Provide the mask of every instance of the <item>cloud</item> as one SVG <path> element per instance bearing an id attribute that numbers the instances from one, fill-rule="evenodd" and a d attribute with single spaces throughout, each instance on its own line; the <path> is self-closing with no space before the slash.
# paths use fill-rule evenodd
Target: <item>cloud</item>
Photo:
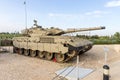
<path id="1" fill-rule="evenodd" d="M 68 16 L 68 15 L 57 13 L 49 13 L 48 16 L 53 17 L 57 17 Z"/>
<path id="2" fill-rule="evenodd" d="M 87 16 L 98 17 L 102 17 L 102 15 L 107 14 L 109 13 L 105 11 L 95 10 L 96 11 L 86 12 L 85 15 Z"/>
<path id="3" fill-rule="evenodd" d="M 87 12 L 86 11 L 85 15 L 92 15 L 101 14 L 102 12 L 103 11 L 95 10 L 97 11 Z"/>
<path id="4" fill-rule="evenodd" d="M 60 17 L 58 18 L 64 18 L 75 19 L 79 18 L 83 19 L 87 17 L 93 17 L 98 18 L 103 16 L 104 15 L 108 14 L 109 12 L 99 10 L 95 10 L 95 11 L 88 12 L 81 14 L 70 14 L 56 13 L 49 13 L 48 16 L 51 17 L 56 17 L 54 18 L 58 17 L 56 18 Z"/>
<path id="5" fill-rule="evenodd" d="M 49 13 L 48 15 L 51 17 L 69 17 L 74 15 L 66 14 L 54 13 Z"/>
<path id="6" fill-rule="evenodd" d="M 83 15 L 77 14 L 68 14 L 56 13 L 49 13 L 48 16 L 51 17 L 71 17 L 69 18 L 81 17 Z"/>
<path id="7" fill-rule="evenodd" d="M 110 1 L 105 4 L 105 7 L 119 7 L 120 5 L 120 0 L 112 0 L 114 1 Z"/>

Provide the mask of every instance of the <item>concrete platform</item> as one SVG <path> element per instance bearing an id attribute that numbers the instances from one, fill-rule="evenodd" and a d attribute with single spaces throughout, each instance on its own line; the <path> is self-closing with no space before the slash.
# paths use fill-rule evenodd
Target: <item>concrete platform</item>
<path id="1" fill-rule="evenodd" d="M 55 72 L 57 75 L 62 76 L 62 77 L 67 79 L 70 80 L 79 80 L 85 77 L 94 71 L 91 69 L 82 68 L 74 66 L 75 67 L 70 66 L 72 67 L 67 67 L 63 69 L 59 70 Z"/>

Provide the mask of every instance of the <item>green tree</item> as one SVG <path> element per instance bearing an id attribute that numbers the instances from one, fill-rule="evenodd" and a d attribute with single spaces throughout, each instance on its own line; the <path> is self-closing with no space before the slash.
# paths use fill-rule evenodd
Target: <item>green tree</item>
<path id="1" fill-rule="evenodd" d="M 114 35 L 114 39 L 118 41 L 119 43 L 120 41 L 120 33 L 118 32 L 117 31 Z"/>

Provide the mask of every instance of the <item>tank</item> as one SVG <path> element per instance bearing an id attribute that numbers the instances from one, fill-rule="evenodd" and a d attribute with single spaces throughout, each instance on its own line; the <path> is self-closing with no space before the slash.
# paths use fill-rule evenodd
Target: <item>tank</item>
<path id="1" fill-rule="evenodd" d="M 22 32 L 20 32 L 24 35 L 21 37 L 14 37 L 13 40 L 13 50 L 15 53 L 22 54 L 26 56 L 36 57 L 37 55 L 40 59 L 53 60 L 54 60 L 58 62 L 66 62 L 78 55 L 84 53 L 92 48 L 93 44 L 91 41 L 84 39 L 73 36 L 66 36 L 63 34 L 78 32 L 86 31 L 99 30 L 105 29 L 105 27 L 104 26 L 88 28 L 72 29 L 64 30 L 57 28 L 51 27 L 50 29 L 46 28 L 41 28 L 43 27 L 38 25 L 36 20 L 33 21 L 35 22 L 34 24 L 31 28 L 22 30 Z"/>

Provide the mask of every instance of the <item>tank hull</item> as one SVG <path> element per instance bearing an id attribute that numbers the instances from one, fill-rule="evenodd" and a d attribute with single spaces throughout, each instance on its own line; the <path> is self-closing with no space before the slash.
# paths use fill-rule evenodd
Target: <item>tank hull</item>
<path id="1" fill-rule="evenodd" d="M 54 36 L 43 36 L 45 37 L 38 36 L 40 37 L 36 36 L 38 37 L 17 37 L 13 39 L 14 50 L 12 50 L 16 53 L 23 54 L 27 56 L 29 55 L 33 57 L 38 56 L 41 58 L 44 58 L 48 60 L 54 60 L 58 62 L 64 62 L 68 61 L 73 58 L 77 55 L 79 55 L 91 49 L 92 47 L 92 43 L 90 41 L 76 38 L 76 39 L 72 37 L 73 38 L 68 37 L 58 36 L 52 37 Z M 70 42 L 68 41 L 73 40 Z"/>

